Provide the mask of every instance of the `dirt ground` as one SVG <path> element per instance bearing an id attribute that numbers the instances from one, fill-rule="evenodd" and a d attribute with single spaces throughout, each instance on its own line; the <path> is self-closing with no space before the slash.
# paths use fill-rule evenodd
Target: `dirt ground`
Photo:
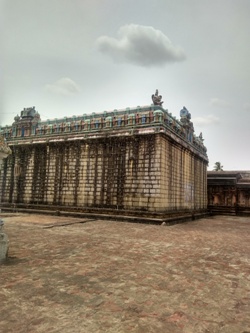
<path id="1" fill-rule="evenodd" d="M 162 226 L 62 217 L 22 214 L 2 215 L 5 223 L 4 230 L 9 238 L 9 257 L 7 261 L 0 264 L 0 332 L 31 333 L 82 333 L 97 333 L 101 332 L 116 333 L 157 333 L 250 333 L 250 218 L 234 217 L 216 217 L 170 226 Z"/>

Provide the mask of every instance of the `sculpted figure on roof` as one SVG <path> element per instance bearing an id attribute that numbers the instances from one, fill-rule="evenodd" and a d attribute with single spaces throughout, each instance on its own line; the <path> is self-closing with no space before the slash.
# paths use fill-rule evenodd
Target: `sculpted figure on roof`
<path id="1" fill-rule="evenodd" d="M 191 118 L 191 114 L 184 105 L 181 111 L 180 109 L 180 117 L 182 118 L 186 118 L 190 120 Z"/>
<path id="2" fill-rule="evenodd" d="M 158 90 L 157 88 L 155 94 L 152 95 L 152 100 L 154 105 L 158 105 L 162 106 L 163 102 L 162 100 L 162 96 L 158 94 Z"/>
<path id="3" fill-rule="evenodd" d="M 4 158 L 8 156 L 10 153 L 11 155 L 11 150 L 8 145 L 7 145 L 3 136 L 1 134 L 0 137 L 0 166 L 1 164 L 2 158 Z"/>

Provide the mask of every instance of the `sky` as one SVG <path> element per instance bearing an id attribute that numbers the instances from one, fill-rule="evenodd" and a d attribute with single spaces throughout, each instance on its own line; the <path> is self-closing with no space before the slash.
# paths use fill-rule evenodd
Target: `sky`
<path id="1" fill-rule="evenodd" d="M 76 0 L 0 0 L 1 41 L 0 106 L 0 126 L 11 125 L 16 114 L 20 114 L 22 108 L 34 106 L 43 120 L 119 109 L 152 104 L 151 96 L 157 88 L 164 102 L 163 107 L 179 119 L 181 110 L 184 105 L 191 113 L 196 135 L 202 132 L 209 159 L 208 171 L 213 169 L 215 162 L 220 161 L 225 170 L 250 170 L 250 0 Z"/>

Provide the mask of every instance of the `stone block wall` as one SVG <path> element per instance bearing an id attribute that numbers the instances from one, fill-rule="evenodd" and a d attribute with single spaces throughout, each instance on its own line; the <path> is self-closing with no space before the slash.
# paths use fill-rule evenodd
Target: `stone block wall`
<path id="1" fill-rule="evenodd" d="M 200 210 L 205 209 L 207 204 L 206 193 L 206 164 L 191 151 L 174 141 L 167 134 L 157 133 L 156 134 L 136 135 L 125 137 L 116 136 L 107 138 L 44 143 L 40 144 L 19 145 L 13 147 L 13 153 L 5 163 L 2 173 L 5 180 L 2 184 L 3 189 L 2 196 L 2 202 L 8 202 L 85 207 L 107 208 L 162 212 L 193 210 Z"/>
<path id="2" fill-rule="evenodd" d="M 206 165 L 202 159 L 182 145 L 177 143 L 166 136 L 162 138 L 161 151 L 161 180 L 160 180 L 162 191 L 162 201 L 161 199 L 162 208 L 167 207 L 169 211 L 186 210 L 199 210 L 206 209 L 207 204 L 206 185 Z"/>

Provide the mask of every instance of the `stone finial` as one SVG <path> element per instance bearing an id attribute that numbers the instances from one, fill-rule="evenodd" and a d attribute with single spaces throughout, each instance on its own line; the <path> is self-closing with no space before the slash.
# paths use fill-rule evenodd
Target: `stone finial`
<path id="1" fill-rule="evenodd" d="M 18 114 L 14 117 L 14 121 L 17 122 L 20 120 L 20 116 Z"/>
<path id="2" fill-rule="evenodd" d="M 157 88 L 155 94 L 152 95 L 152 100 L 154 105 L 158 105 L 162 106 L 163 102 L 161 99 L 162 99 L 162 96 L 158 94 L 158 90 Z"/>

